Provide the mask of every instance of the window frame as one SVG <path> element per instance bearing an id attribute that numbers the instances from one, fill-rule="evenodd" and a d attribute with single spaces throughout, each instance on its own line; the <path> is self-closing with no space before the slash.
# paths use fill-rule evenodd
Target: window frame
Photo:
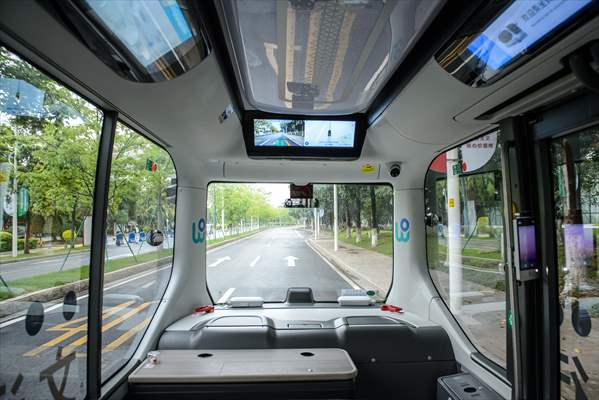
<path id="1" fill-rule="evenodd" d="M 458 327 L 475 351 L 470 357 L 473 361 L 510 386 L 511 382 L 508 373 L 512 360 L 509 339 L 510 335 L 506 334 L 506 367 L 501 366 L 496 362 L 485 355 L 478 346 L 474 343 L 469 335 L 452 312 L 444 297 L 437 286 L 433 277 L 432 278 L 429 262 L 428 236 L 425 228 L 424 232 L 425 246 L 425 253 L 427 265 L 427 273 L 439 298 L 452 318 L 453 325 Z M 436 158 L 449 151 L 489 134 L 494 133 L 500 133 L 499 129 L 495 127 L 484 132 L 467 138 L 438 152 L 428 165 L 424 179 L 424 209 L 426 215 L 427 199 L 426 191 L 428 175 L 431 170 L 431 167 Z M 504 258 L 504 272 L 503 276 L 506 289 L 506 316 L 509 311 L 509 297 L 507 292 L 509 283 L 508 280 L 508 275 L 505 268 L 506 262 Z M 502 191 L 502 203 L 505 203 L 504 195 Z M 505 240 L 502 244 L 505 250 L 506 245 Z M 502 204 L 502 216 L 503 214 L 503 208 L 506 204 Z M 494 150 L 499 152 L 499 149 Z M 470 173 L 465 176 L 470 176 Z M 502 178 L 504 172 L 502 171 Z M 499 145 L 499 139 L 497 144 Z"/>
<path id="2" fill-rule="evenodd" d="M 92 201 L 92 248 L 90 248 L 90 274 L 88 280 L 89 286 L 87 319 L 88 323 L 86 357 L 86 398 L 101 398 L 104 387 L 112 379 L 126 368 L 131 372 L 138 363 L 131 364 L 133 356 L 139 347 L 141 340 L 131 353 L 131 357 L 103 381 L 101 375 L 102 334 L 101 329 L 102 320 L 103 284 L 105 256 L 105 246 L 102 246 L 97 262 L 100 267 L 93 268 L 94 262 L 92 252 L 93 244 L 98 242 L 97 234 L 94 221 L 98 218 L 96 214 L 101 202 L 96 195 L 99 187 L 106 187 L 100 191 L 107 195 L 110 181 L 110 169 L 112 165 L 112 153 L 117 124 L 121 123 L 147 140 L 164 150 L 169 156 L 173 164 L 176 176 L 178 176 L 177 166 L 169 150 L 171 146 L 161 140 L 146 128 L 91 89 L 87 87 L 76 78 L 64 70 L 53 61 L 30 46 L 7 32 L 0 30 L 0 46 L 38 70 L 47 77 L 87 102 L 103 113 L 103 117 L 99 140 L 94 181 L 94 197 Z M 107 115 L 111 115 L 115 118 L 111 129 L 105 129 Z M 173 262 L 166 287 L 170 284 L 172 278 L 175 256 L 175 247 L 173 242 Z M 108 161 L 101 164 L 109 169 L 103 171 L 99 170 L 101 157 L 108 156 Z M 98 306 L 99 313 L 94 313 L 93 319 L 90 312 L 92 299 L 95 303 L 94 308 Z M 101 219 L 105 225 L 108 209 L 104 206 Z M 152 322 L 157 311 L 157 307 L 144 331 L 144 335 Z M 99 327 L 95 332 L 89 332 L 92 325 Z M 175 199 L 175 225 L 177 213 L 177 203 Z M 103 142 L 108 142 L 111 146 L 102 147 Z M 135 128 L 133 124 L 138 125 L 144 129 Z M 104 237 L 106 232 L 102 232 L 100 240 Z M 98 349 L 95 357 L 93 349 Z M 111 385 L 109 393 L 115 389 Z M 7 38 L 16 44 L 8 43 Z M 92 275 L 92 269 L 97 273 Z M 164 298 L 165 291 L 160 299 Z M 178 180 L 176 193 L 178 193 Z M 17 51 L 16 46 L 21 47 Z M 34 61 L 34 57 L 40 59 Z"/>
<path id="3" fill-rule="evenodd" d="M 393 225 L 395 222 L 395 193 L 394 186 L 389 182 L 375 182 L 371 183 L 367 182 L 354 182 L 350 183 L 328 182 L 314 182 L 313 185 L 360 185 L 364 186 L 368 185 L 381 186 L 386 186 L 391 189 L 393 205 L 392 203 Z M 261 184 L 265 183 L 280 184 L 284 184 L 288 185 L 293 182 L 283 182 L 279 181 L 273 182 L 251 182 L 234 180 L 236 181 L 229 181 L 218 179 L 214 180 L 210 180 L 206 185 L 206 196 L 205 200 L 206 204 L 205 212 L 208 216 L 208 189 L 209 185 L 214 183 L 231 184 Z M 389 287 L 383 299 L 379 304 L 384 304 L 392 291 L 395 275 L 395 242 L 393 239 L 391 247 L 392 251 L 391 278 Z M 305 308 L 305 304 L 300 307 L 293 305 L 289 307 L 284 300 L 280 302 L 264 302 L 265 305 L 281 305 L 287 307 L 285 308 Z M 208 295 L 211 300 L 213 305 L 217 304 L 212 295 L 208 286 L 208 268 L 205 268 L 206 282 L 206 290 Z M 336 300 L 331 300 L 329 301 L 315 301 L 313 305 L 323 304 L 340 306 Z M 207 242 L 206 243 L 205 261 L 207 259 L 208 251 Z"/>

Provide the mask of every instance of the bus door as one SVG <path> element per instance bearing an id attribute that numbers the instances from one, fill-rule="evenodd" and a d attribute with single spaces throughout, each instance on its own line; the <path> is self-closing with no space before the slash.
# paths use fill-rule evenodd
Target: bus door
<path id="1" fill-rule="evenodd" d="M 544 270 L 544 324 L 550 334 L 545 337 L 552 364 L 548 371 L 554 376 L 546 376 L 546 386 L 557 396 L 551 397 L 576 400 L 599 398 L 599 121 L 599 95 L 587 94 L 546 110 L 537 116 L 532 128 L 536 143 L 538 168 L 537 175 L 540 179 L 538 200 L 540 205 L 543 232 L 540 245 Z"/>
<path id="2" fill-rule="evenodd" d="M 507 364 L 512 383 L 513 398 L 538 399 L 565 399 L 578 400 L 599 398 L 599 94 L 586 93 L 531 113 L 505 120 L 500 123 L 503 140 L 502 157 L 504 175 L 505 219 L 508 226 L 506 240 L 509 253 L 507 264 L 509 301 L 508 320 L 512 345 L 508 349 L 513 362 Z"/>

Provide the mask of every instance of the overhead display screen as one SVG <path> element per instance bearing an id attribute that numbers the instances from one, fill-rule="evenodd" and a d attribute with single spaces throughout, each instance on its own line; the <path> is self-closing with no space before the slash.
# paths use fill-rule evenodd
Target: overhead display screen
<path id="1" fill-rule="evenodd" d="M 468 50 L 473 54 L 483 63 L 497 71 L 512 60 L 516 58 L 583 8 L 593 0 L 564 0 L 542 1 L 516 0 L 507 8 L 472 42 L 468 46 Z"/>
<path id="2" fill-rule="evenodd" d="M 254 145 L 257 147 L 300 147 L 323 148 L 353 148 L 356 134 L 356 121 L 345 120 L 279 119 L 254 119 L 253 133 L 254 137 Z"/>
<path id="3" fill-rule="evenodd" d="M 599 2 L 591 0 L 504 0 L 497 2 L 487 2 L 479 8 L 477 18 L 467 21 L 454 36 L 451 42 L 436 54 L 435 58 L 441 67 L 461 82 L 474 87 L 488 86 L 546 48 L 556 39 L 589 20 L 599 12 Z M 501 10 L 497 10 L 500 4 L 505 4 Z"/>

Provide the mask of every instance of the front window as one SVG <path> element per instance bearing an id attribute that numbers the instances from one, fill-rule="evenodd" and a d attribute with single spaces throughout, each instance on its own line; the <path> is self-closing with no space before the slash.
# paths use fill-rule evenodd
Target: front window
<path id="1" fill-rule="evenodd" d="M 259 296 L 266 302 L 283 302 L 286 298 L 287 290 L 292 287 L 310 287 L 316 302 L 333 302 L 348 289 L 355 293 L 355 289 L 365 291 L 374 300 L 381 301 L 386 297 L 391 285 L 393 260 L 392 235 L 393 209 L 393 191 L 389 185 L 355 184 L 314 184 L 312 197 L 318 201 L 318 208 L 285 208 L 284 204 L 290 193 L 289 184 L 263 184 L 211 183 L 208 189 L 207 224 L 207 278 L 209 291 L 216 303 L 226 303 L 235 297 Z"/>

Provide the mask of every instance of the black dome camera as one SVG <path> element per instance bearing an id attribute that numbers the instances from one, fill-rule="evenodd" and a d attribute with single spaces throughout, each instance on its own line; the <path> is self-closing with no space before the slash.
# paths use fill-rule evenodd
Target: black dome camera
<path id="1" fill-rule="evenodd" d="M 388 170 L 391 177 L 395 178 L 400 175 L 401 171 L 401 164 L 399 163 L 391 163 Z"/>

